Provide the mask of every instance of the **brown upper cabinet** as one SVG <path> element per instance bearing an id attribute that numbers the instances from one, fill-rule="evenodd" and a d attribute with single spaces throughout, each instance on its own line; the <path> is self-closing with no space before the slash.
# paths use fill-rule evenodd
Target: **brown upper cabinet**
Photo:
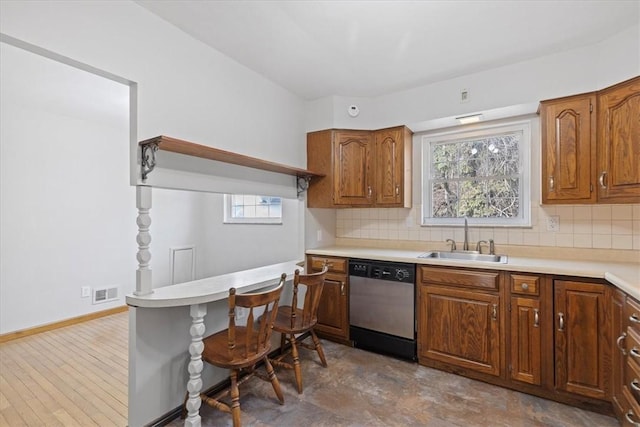
<path id="1" fill-rule="evenodd" d="M 598 92 L 598 134 L 597 138 L 598 196 L 598 201 L 610 203 L 640 203 L 640 76 Z"/>
<path id="2" fill-rule="evenodd" d="M 546 204 L 615 203 L 640 203 L 640 76 L 629 80 L 597 92 L 543 101 L 540 106 L 542 133 L 542 202 Z"/>
<path id="3" fill-rule="evenodd" d="M 309 187 L 307 200 L 309 208 L 387 207 L 411 207 L 411 171 L 412 133 L 408 128 L 403 126 L 374 131 L 362 130 L 339 130 L 333 129 L 307 133 L 307 164 L 309 169 L 326 176 L 312 180 Z"/>
<path id="4" fill-rule="evenodd" d="M 595 138 L 596 120 L 594 110 L 596 98 L 595 93 L 580 95 L 541 102 L 542 153 L 544 161 L 542 163 L 542 193 L 543 203 L 593 203 L 597 200 L 593 185 L 595 178 L 595 170 L 591 160 L 595 158 L 596 145 L 591 143 Z"/>

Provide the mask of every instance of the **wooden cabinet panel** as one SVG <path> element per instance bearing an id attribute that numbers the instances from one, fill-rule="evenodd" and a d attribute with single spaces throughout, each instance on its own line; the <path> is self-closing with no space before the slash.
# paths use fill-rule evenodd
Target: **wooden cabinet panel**
<path id="1" fill-rule="evenodd" d="M 419 357 L 447 363 L 453 365 L 496 376 L 500 376 L 500 296 L 466 289 L 445 287 L 432 285 L 419 285 Z"/>
<path id="2" fill-rule="evenodd" d="M 640 203 L 640 76 L 598 92 L 598 151 L 597 155 L 598 163 L 598 200 L 611 203 L 619 202 Z"/>
<path id="3" fill-rule="evenodd" d="M 412 133 L 406 126 L 375 131 L 359 130 L 327 130 L 307 133 L 307 167 L 315 172 L 324 176 L 314 178 L 310 184 L 307 196 L 307 205 L 311 208 L 384 207 L 411 207 L 411 176 Z"/>
<path id="4" fill-rule="evenodd" d="M 557 389 L 598 399 L 608 399 L 609 369 L 607 362 L 610 358 L 610 350 L 606 339 L 610 325 L 606 309 L 607 303 L 606 286 L 598 284 L 556 280 L 554 284 L 556 315 L 555 331 L 556 354 L 555 360 L 556 382 Z"/>
<path id="5" fill-rule="evenodd" d="M 349 304 L 348 297 L 349 293 L 348 272 L 348 259 L 344 258 L 313 256 L 307 256 L 307 265 L 311 272 L 321 271 L 326 261 L 329 266 L 329 272 L 326 277 L 318 309 L 318 322 L 315 329 L 321 336 L 343 342 L 347 342 L 349 338 L 349 317 L 348 310 Z"/>
<path id="6" fill-rule="evenodd" d="M 328 267 L 328 271 L 332 273 L 341 273 L 348 274 L 348 260 L 343 258 L 325 257 L 313 256 L 310 258 L 311 262 L 311 269 L 314 271 L 321 271 L 326 263 Z"/>
<path id="7" fill-rule="evenodd" d="M 492 271 L 482 271 L 466 270 L 451 268 L 428 267 L 422 266 L 420 268 L 419 280 L 424 283 L 432 283 L 465 287 L 483 288 L 490 290 L 498 290 L 500 281 L 500 273 Z"/>
<path id="8" fill-rule="evenodd" d="M 538 276 L 534 276 L 517 274 L 510 274 L 511 293 L 518 294 L 535 296 L 539 295 L 540 287 L 540 279 Z"/>
<path id="9" fill-rule="evenodd" d="M 623 346 L 627 335 L 626 328 L 626 323 L 624 318 L 625 300 L 625 293 L 617 290 L 612 295 L 611 307 L 612 313 L 611 317 L 613 336 L 617 338 L 616 345 L 612 350 L 612 370 L 611 374 L 612 394 L 612 402 L 614 410 L 617 416 L 621 418 L 628 409 L 629 405 L 624 396 L 623 391 L 623 387 L 625 379 L 626 351 Z"/>
<path id="10" fill-rule="evenodd" d="M 333 168 L 334 182 L 334 203 L 338 205 L 368 205 L 372 203 L 374 180 L 372 166 L 372 151 L 373 146 L 371 133 L 367 131 L 337 131 L 335 135 L 335 143 Z"/>
<path id="11" fill-rule="evenodd" d="M 510 363 L 511 379 L 531 384 L 537 385 L 541 385 L 541 353 L 542 349 L 540 323 L 540 299 L 516 297 L 511 297 L 511 320 L 510 329 L 511 333 L 510 340 L 511 344 Z"/>
<path id="12" fill-rule="evenodd" d="M 388 205 L 411 207 L 411 151 L 412 144 L 410 131 L 405 127 L 394 128 L 384 129 L 374 132 L 376 164 L 375 201 L 377 206 Z"/>
<path id="13" fill-rule="evenodd" d="M 543 203 L 593 203 L 596 199 L 596 194 L 593 190 L 595 174 L 592 165 L 592 159 L 595 155 L 595 134 L 596 122 L 593 110 L 596 98 L 594 93 L 587 94 L 541 102 L 542 150 L 543 155 L 542 168 L 542 193 Z"/>

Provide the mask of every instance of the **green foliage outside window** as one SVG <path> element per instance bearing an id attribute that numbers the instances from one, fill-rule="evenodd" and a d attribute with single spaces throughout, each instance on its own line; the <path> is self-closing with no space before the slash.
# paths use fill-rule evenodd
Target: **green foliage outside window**
<path id="1" fill-rule="evenodd" d="M 436 218 L 511 218 L 520 216 L 521 171 L 520 146 L 523 132 L 511 132 L 487 137 L 431 143 L 431 156 L 430 174 L 427 184 L 431 190 L 431 217 Z"/>

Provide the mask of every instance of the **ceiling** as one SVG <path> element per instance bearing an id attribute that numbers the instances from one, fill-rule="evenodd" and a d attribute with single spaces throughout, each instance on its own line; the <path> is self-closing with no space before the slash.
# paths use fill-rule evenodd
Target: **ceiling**
<path id="1" fill-rule="evenodd" d="M 305 99 L 311 100 L 327 96 L 372 97 L 436 82 L 599 42 L 640 21 L 640 0 L 568 0 L 542 1 L 517 0 L 397 1 L 309 1 L 139 0 L 137 3 L 196 38 Z"/>

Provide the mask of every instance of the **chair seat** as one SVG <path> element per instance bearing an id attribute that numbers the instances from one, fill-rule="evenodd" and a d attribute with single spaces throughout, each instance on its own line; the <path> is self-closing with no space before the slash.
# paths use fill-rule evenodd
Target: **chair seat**
<path id="1" fill-rule="evenodd" d="M 246 342 L 247 327 L 235 326 L 235 351 L 231 354 L 228 348 L 228 329 L 219 332 L 209 336 L 203 340 L 204 346 L 202 357 L 205 361 L 211 364 L 222 368 L 233 369 L 239 369 L 254 365 L 268 354 L 271 348 L 269 343 L 260 351 L 256 349 L 257 344 L 255 339 L 250 340 L 248 352 L 247 353 Z M 240 356 L 248 353 L 250 357 L 245 359 Z"/>
<path id="2" fill-rule="evenodd" d="M 280 306 L 273 327 L 275 331 L 283 333 L 294 333 L 294 334 L 306 332 L 317 323 L 317 318 L 312 319 L 312 321 L 303 323 L 303 310 L 298 308 L 296 311 L 296 316 L 293 325 L 291 316 L 292 310 L 292 306 Z"/>

